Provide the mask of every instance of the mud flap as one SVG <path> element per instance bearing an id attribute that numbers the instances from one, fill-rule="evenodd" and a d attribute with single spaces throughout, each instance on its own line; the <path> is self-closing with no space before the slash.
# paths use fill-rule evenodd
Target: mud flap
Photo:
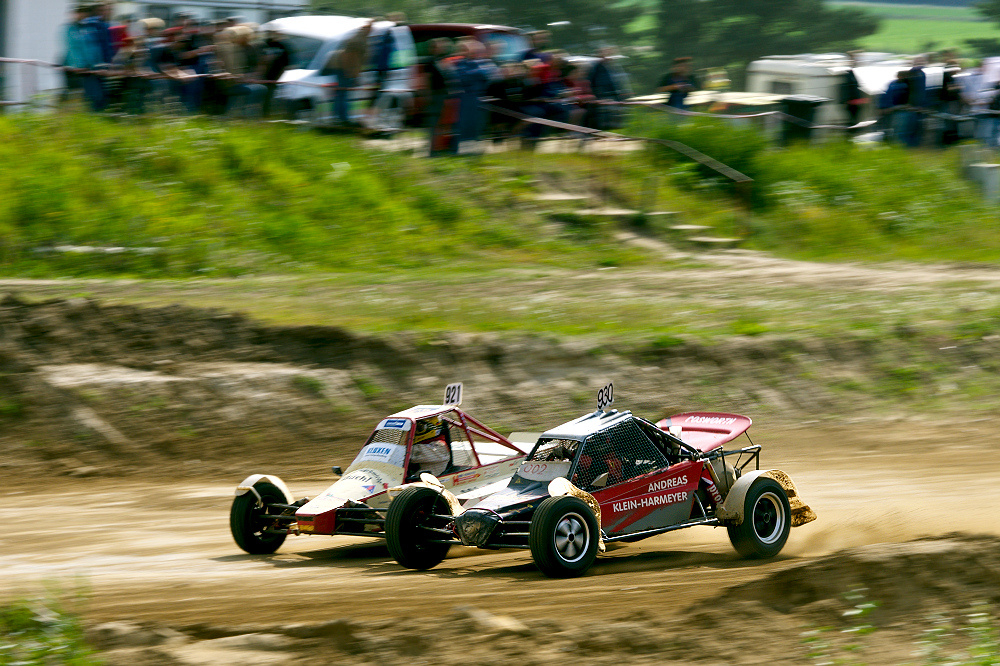
<path id="1" fill-rule="evenodd" d="M 791 511 L 791 527 L 797 527 L 808 523 L 817 519 L 815 512 L 808 506 L 801 499 L 794 484 L 788 475 L 779 470 L 771 470 L 762 475 L 773 479 L 780 484 L 787 494 Z"/>
<path id="2" fill-rule="evenodd" d="M 747 492 L 755 479 L 762 477 L 770 478 L 782 486 L 787 495 L 791 512 L 790 523 L 792 527 L 797 527 L 816 520 L 817 516 L 810 507 L 802 501 L 794 484 L 788 475 L 780 470 L 755 471 L 742 475 L 725 499 L 722 506 L 717 509 L 716 516 L 725 523 L 739 524 L 743 521 L 744 501 Z"/>
<path id="3" fill-rule="evenodd" d="M 555 497 L 565 495 L 572 495 L 584 501 L 593 511 L 598 524 L 598 552 L 603 553 L 607 550 L 603 538 L 603 531 L 601 523 L 601 512 L 599 503 L 593 496 L 577 487 L 564 477 L 558 477 L 550 482 L 548 488 L 548 492 L 550 496 Z"/>

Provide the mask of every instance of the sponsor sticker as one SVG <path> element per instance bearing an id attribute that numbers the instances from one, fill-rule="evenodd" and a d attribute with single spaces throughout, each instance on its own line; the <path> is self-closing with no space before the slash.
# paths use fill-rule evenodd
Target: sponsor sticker
<path id="1" fill-rule="evenodd" d="M 397 418 L 393 419 L 385 419 L 379 427 L 381 429 L 394 429 L 409 430 L 409 420 L 404 418 Z"/>
<path id="2" fill-rule="evenodd" d="M 469 471 L 467 472 L 463 472 L 455 475 L 454 480 L 454 485 L 461 485 L 473 481 L 481 476 L 480 472 Z"/>
<path id="3" fill-rule="evenodd" d="M 647 492 L 651 493 L 687 485 L 687 475 L 683 475 L 683 476 L 668 478 L 650 484 Z"/>
<path id="4" fill-rule="evenodd" d="M 685 422 L 698 424 L 715 425 L 726 425 L 734 423 L 737 419 L 732 417 L 714 417 L 694 416 L 690 416 L 685 419 Z"/>
<path id="5" fill-rule="evenodd" d="M 668 493 L 643 497 L 638 499 L 630 500 L 624 500 L 620 502 L 612 503 L 612 512 L 616 513 L 644 508 L 671 504 L 684 501 L 688 499 L 689 495 L 685 490 L 680 492 Z"/>

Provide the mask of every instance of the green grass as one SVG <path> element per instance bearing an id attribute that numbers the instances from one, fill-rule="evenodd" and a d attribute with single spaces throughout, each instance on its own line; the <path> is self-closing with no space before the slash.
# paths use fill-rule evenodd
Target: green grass
<path id="1" fill-rule="evenodd" d="M 0 665 L 41 666 L 56 664 L 63 666 L 89 666 L 99 664 L 84 640 L 80 621 L 75 615 L 64 611 L 60 605 L 51 601 L 35 600 L 20 600 L 0 604 Z"/>
<path id="2" fill-rule="evenodd" d="M 734 218 L 728 230 L 737 235 L 745 224 L 748 245 L 789 257 L 826 260 L 866 260 L 967 261 L 990 262 L 1000 259 L 1000 222 L 994 207 L 984 202 L 972 184 L 960 178 L 956 151 L 910 150 L 888 145 L 864 148 L 837 139 L 822 145 L 774 149 L 752 128 L 732 128 L 721 121 L 703 120 L 676 125 L 650 115 L 638 120 L 634 131 L 645 135 L 678 140 L 706 153 L 754 178 L 753 189 L 754 213 L 748 223 Z M 732 189 L 727 181 L 707 169 L 691 170 L 668 149 L 655 149 L 662 163 L 685 169 L 676 176 L 689 186 L 722 193 Z"/>
<path id="3" fill-rule="evenodd" d="M 433 265 L 451 270 L 477 268 L 493 262 L 589 265 L 619 265 L 642 261 L 642 254 L 608 246 L 606 227 L 570 237 L 542 226 L 538 217 L 513 206 L 510 188 L 493 186 L 497 174 L 480 171 L 465 159 L 432 161 L 362 149 L 354 137 L 330 137 L 278 125 L 247 125 L 189 120 L 129 121 L 62 115 L 0 117 L 0 164 L 0 264 L 8 274 L 35 275 L 117 274 L 147 276 L 237 275 L 262 272 L 281 273 L 321 270 L 379 272 Z M 59 246 L 154 248 L 116 253 L 44 253 L 44 249 Z"/>
<path id="4" fill-rule="evenodd" d="M 911 19 L 887 18 L 881 22 L 880 30 L 876 33 L 860 39 L 859 46 L 867 50 L 889 52 L 903 54 L 913 54 L 928 51 L 938 51 L 949 48 L 955 48 L 960 52 L 968 51 L 964 41 L 971 39 L 1000 39 L 1000 32 L 994 24 L 987 22 L 961 21 L 950 21 L 932 18 L 915 18 Z"/>
<path id="5" fill-rule="evenodd" d="M 851 7 L 861 9 L 885 19 L 923 19 L 957 21 L 985 21 L 982 15 L 973 7 L 906 4 L 901 4 L 870 2 L 845 2 L 829 1 L 824 4 L 835 7 Z"/>

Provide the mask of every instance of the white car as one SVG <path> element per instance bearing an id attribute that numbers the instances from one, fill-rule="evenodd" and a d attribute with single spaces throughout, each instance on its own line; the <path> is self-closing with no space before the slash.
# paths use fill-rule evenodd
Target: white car
<path id="1" fill-rule="evenodd" d="M 291 62 L 279 80 L 276 96 L 298 112 L 308 112 L 317 125 L 333 124 L 333 103 L 337 76 L 325 67 L 331 54 L 371 19 L 340 16 L 296 16 L 273 20 L 261 26 L 261 30 L 279 33 L 291 52 Z M 410 29 L 385 20 L 374 24 L 369 39 L 369 63 L 357 81 L 357 87 L 372 89 L 351 91 L 349 98 L 350 118 L 373 129 L 390 131 L 401 129 L 413 97 L 413 82 L 416 75 L 416 52 Z M 393 41 L 393 48 L 387 71 L 379 90 L 374 90 L 378 75 L 373 67 L 378 48 L 387 32 Z M 374 114 L 368 114 L 367 110 L 373 95 L 377 95 Z"/>

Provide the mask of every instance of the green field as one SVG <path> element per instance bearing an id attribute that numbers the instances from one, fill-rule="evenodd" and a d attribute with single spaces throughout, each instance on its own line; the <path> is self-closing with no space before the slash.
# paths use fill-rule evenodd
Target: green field
<path id="1" fill-rule="evenodd" d="M 968 50 L 964 42 L 969 39 L 993 39 L 1000 38 L 1000 31 L 992 23 L 964 21 L 944 21 L 936 19 L 884 19 L 879 32 L 861 40 L 860 45 L 867 50 L 909 54 L 955 47 L 961 52 Z"/>
<path id="2" fill-rule="evenodd" d="M 828 6 L 839 7 L 851 7 L 865 10 L 882 18 L 901 19 L 925 19 L 959 21 L 985 21 L 974 7 L 960 7 L 925 5 L 913 5 L 859 2 L 828 2 Z"/>
<path id="3" fill-rule="evenodd" d="M 867 50 L 909 54 L 953 48 L 963 52 L 969 51 L 964 41 L 971 39 L 1000 39 L 1000 30 L 991 22 L 984 20 L 975 8 L 926 5 L 910 5 L 858 2 L 829 2 L 830 6 L 862 9 L 881 18 L 881 27 L 878 33 L 861 39 L 859 45 Z"/>

